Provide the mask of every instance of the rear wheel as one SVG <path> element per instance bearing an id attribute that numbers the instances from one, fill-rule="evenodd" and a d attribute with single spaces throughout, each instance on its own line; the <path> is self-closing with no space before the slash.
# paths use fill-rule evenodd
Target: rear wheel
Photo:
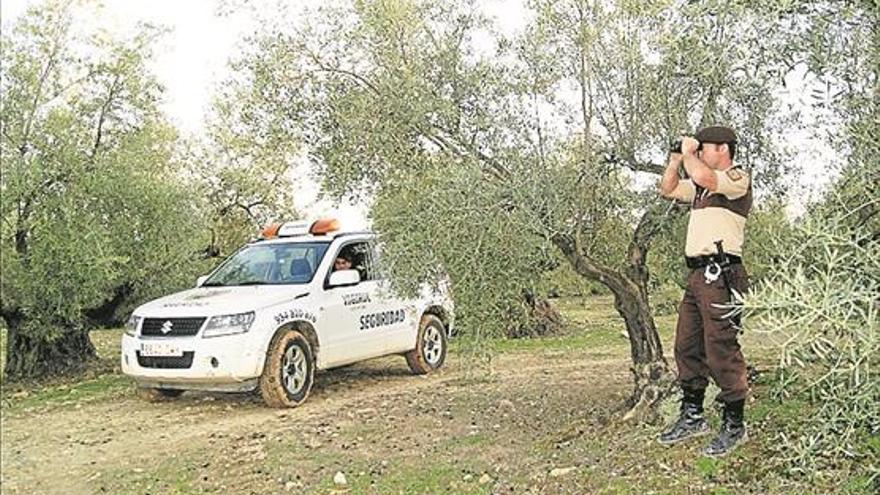
<path id="1" fill-rule="evenodd" d="M 415 374 L 427 374 L 441 367 L 446 359 L 447 347 L 446 330 L 441 320 L 433 315 L 427 314 L 422 316 L 418 332 L 416 348 L 405 354 L 406 359 L 411 371 Z"/>
<path id="2" fill-rule="evenodd" d="M 151 402 L 162 402 L 172 400 L 178 398 L 183 394 L 184 390 L 175 389 L 140 387 L 137 390 L 137 395 L 142 399 Z"/>
<path id="3" fill-rule="evenodd" d="M 259 391 L 265 403 L 271 407 L 296 407 L 307 399 L 313 383 L 315 366 L 312 347 L 304 335 L 295 330 L 284 330 L 277 333 L 270 344 L 267 354 L 266 361 L 259 383 Z"/>

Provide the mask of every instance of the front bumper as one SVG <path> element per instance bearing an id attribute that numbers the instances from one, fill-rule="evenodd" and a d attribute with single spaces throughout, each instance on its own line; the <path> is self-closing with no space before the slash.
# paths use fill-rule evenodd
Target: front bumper
<path id="1" fill-rule="evenodd" d="M 249 333 L 204 339 L 200 336 L 162 339 L 151 339 L 123 335 L 121 347 L 121 365 L 123 373 L 135 379 L 140 386 L 150 387 L 227 391 L 240 391 L 253 389 L 262 370 L 264 350 L 257 347 L 255 336 Z M 142 343 L 167 342 L 180 346 L 186 358 L 150 358 L 138 357 Z"/>

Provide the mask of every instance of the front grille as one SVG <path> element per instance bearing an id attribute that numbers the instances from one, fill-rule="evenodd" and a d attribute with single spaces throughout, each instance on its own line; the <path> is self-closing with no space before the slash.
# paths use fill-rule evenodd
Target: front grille
<path id="1" fill-rule="evenodd" d="M 146 318 L 142 324 L 141 333 L 142 336 L 176 337 L 183 336 L 192 336 L 196 335 L 204 322 L 206 318 L 201 317 L 199 318 Z"/>
<path id="2" fill-rule="evenodd" d="M 183 353 L 183 356 L 175 356 L 169 357 L 161 356 L 144 356 L 138 351 L 136 352 L 138 363 L 141 367 L 165 369 L 186 369 L 191 367 L 195 353 L 191 351 Z"/>

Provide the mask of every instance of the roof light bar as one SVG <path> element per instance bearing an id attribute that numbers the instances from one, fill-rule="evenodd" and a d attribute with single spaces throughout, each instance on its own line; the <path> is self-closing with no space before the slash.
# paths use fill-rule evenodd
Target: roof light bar
<path id="1" fill-rule="evenodd" d="M 323 235 L 340 230 L 340 224 L 338 220 L 334 218 L 324 218 L 318 220 L 314 222 L 309 230 L 310 233 L 314 235 Z"/>
<path id="2" fill-rule="evenodd" d="M 261 240 L 271 239 L 279 237 L 288 237 L 310 235 L 325 235 L 340 230 L 340 224 L 338 220 L 334 218 L 323 218 L 313 222 L 303 221 L 299 221 L 280 223 L 274 223 L 269 225 L 263 229 L 259 237 Z"/>
<path id="3" fill-rule="evenodd" d="M 296 221 L 294 222 L 286 222 L 282 224 L 278 232 L 278 237 L 286 237 L 306 235 L 309 234 L 309 229 L 310 223 L 306 221 Z"/>
<path id="4" fill-rule="evenodd" d="M 261 239 L 269 239 L 274 238 L 278 236 L 278 232 L 282 224 L 278 223 L 272 223 L 264 228 L 261 233 L 259 237 Z"/>

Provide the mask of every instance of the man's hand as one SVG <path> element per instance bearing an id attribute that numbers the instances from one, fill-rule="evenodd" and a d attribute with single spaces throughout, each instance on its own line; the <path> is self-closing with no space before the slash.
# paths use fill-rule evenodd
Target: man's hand
<path id="1" fill-rule="evenodd" d="M 699 141 L 691 137 L 686 136 L 682 136 L 682 155 L 692 155 L 696 153 L 699 147 Z"/>
<path id="2" fill-rule="evenodd" d="M 717 178 L 714 171 L 696 155 L 700 142 L 693 138 L 684 136 L 682 138 L 682 151 L 684 167 L 688 175 L 694 183 L 712 192 L 717 189 Z"/>

